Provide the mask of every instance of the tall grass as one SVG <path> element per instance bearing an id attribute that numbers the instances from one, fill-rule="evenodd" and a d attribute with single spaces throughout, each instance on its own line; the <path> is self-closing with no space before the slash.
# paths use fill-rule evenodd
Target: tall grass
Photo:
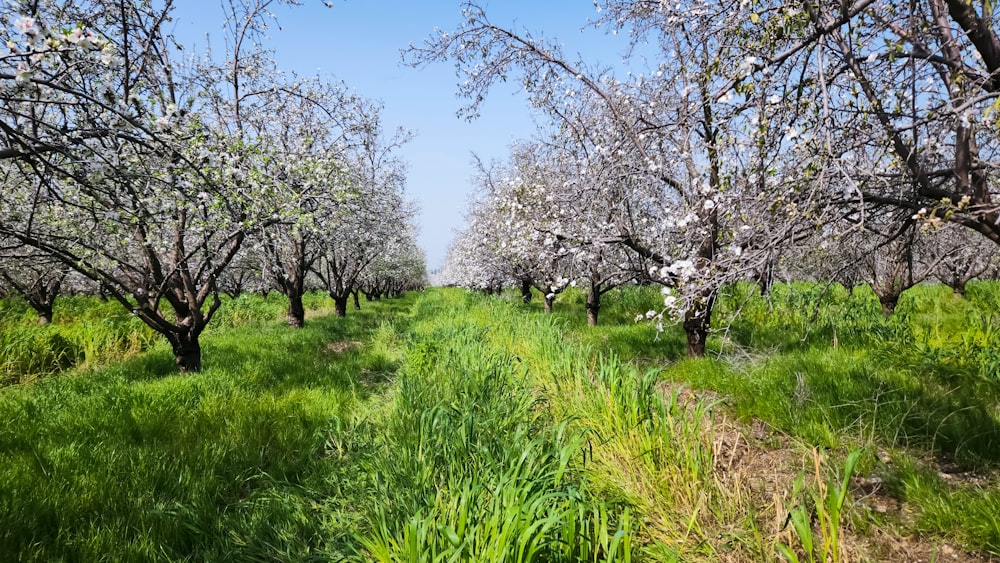
<path id="1" fill-rule="evenodd" d="M 75 366 L 92 366 L 133 356 L 148 347 L 156 338 L 155 333 L 136 318 L 123 311 L 117 303 L 101 302 L 95 298 L 73 296 L 57 299 L 53 324 L 39 326 L 35 313 L 21 299 L 0 299 L 0 386 L 31 381 L 45 375 L 50 375 Z"/>
<path id="2" fill-rule="evenodd" d="M 0 389 L 0 553 L 15 560 L 308 560 L 331 548 L 322 506 L 330 491 L 323 486 L 334 445 L 350 427 L 354 412 L 385 385 L 386 375 L 370 381 L 357 375 L 395 370 L 392 359 L 360 346 L 334 350 L 330 343 L 366 340 L 397 304 L 388 302 L 346 319 L 316 318 L 304 330 L 292 331 L 277 320 L 205 335 L 206 371 L 192 376 L 175 375 L 169 350 L 159 347 L 130 359 L 69 377 L 46 378 L 33 385 Z"/>
<path id="3" fill-rule="evenodd" d="M 15 298 L 0 300 L 0 386 L 28 382 L 75 367 L 92 367 L 130 358 L 161 342 L 162 338 L 137 318 L 124 311 L 119 303 L 101 301 L 95 297 L 81 296 L 63 296 L 56 301 L 53 324 L 39 326 L 35 313 L 24 300 Z M 265 297 L 245 294 L 234 299 L 224 298 L 222 307 L 209 327 L 209 333 L 284 318 L 288 300 L 280 294 L 272 293 Z M 308 314 L 315 316 L 332 309 L 332 301 L 322 292 L 305 295 L 304 304 Z"/>
<path id="4" fill-rule="evenodd" d="M 523 355 L 524 342 L 510 331 L 534 331 L 535 327 L 521 327 L 521 319 L 509 308 L 498 303 L 489 307 L 465 301 L 476 298 L 456 293 L 424 297 L 415 310 L 418 321 L 411 331 L 393 410 L 387 415 L 385 431 L 375 442 L 374 454 L 362 465 L 376 486 L 366 510 L 375 526 L 358 536 L 370 556 L 379 561 L 477 560 L 482 561 L 546 561 L 631 560 L 634 523 L 626 507 L 609 505 L 592 496 L 582 465 L 584 436 L 553 417 L 531 390 L 530 357 Z"/>
<path id="5" fill-rule="evenodd" d="M 750 286 L 738 286 L 722 297 L 711 359 L 683 360 L 683 333 L 675 326 L 660 334 L 632 317 L 660 299 L 654 288 L 622 288 L 607 295 L 601 327 L 586 327 L 581 304 L 569 299 L 548 316 L 539 307 L 445 289 L 367 305 L 343 319 L 323 315 L 330 302 L 316 295 L 306 329 L 291 330 L 283 323 L 284 305 L 279 297 L 236 299 L 203 340 L 206 370 L 199 375 L 177 376 L 169 349 L 148 345 L 130 358 L 0 391 L 0 552 L 17 560 L 483 561 L 769 561 L 784 556 L 820 560 L 856 554 L 844 539 L 873 526 L 938 536 L 973 547 L 1000 551 L 1000 530 L 992 517 L 1000 503 L 993 485 L 954 484 L 927 461 L 932 458 L 979 472 L 997 467 L 997 384 L 981 356 L 959 357 L 952 348 L 967 339 L 970 352 L 993 347 L 995 326 L 990 310 L 1000 294 L 991 284 L 974 284 L 964 302 L 936 288 L 919 288 L 901 302 L 896 315 L 886 319 L 868 291 L 792 283 L 763 298 Z M 791 437 L 791 468 L 766 468 L 785 480 L 764 494 L 740 456 L 751 440 L 733 419 L 759 419 Z M 848 485 L 851 473 L 882 477 L 885 490 L 917 508 L 913 522 L 891 522 L 852 503 Z M 90 302 L 64 318 L 80 321 L 102 306 Z M 799 490 L 790 487 L 800 467 L 804 476 Z M 3 315 L 27 315 L 6 304 Z"/>
<path id="6" fill-rule="evenodd" d="M 861 447 L 869 453 L 860 457 L 858 468 L 892 483 L 890 493 L 910 504 L 918 515 L 915 523 L 895 522 L 902 529 L 944 535 L 973 548 L 1000 551 L 1000 525 L 991 514 L 999 497 L 990 477 L 1000 464 L 1000 373 L 998 369 L 1000 284 L 993 282 L 971 283 L 966 298 L 956 298 L 946 286 L 922 285 L 905 292 L 893 316 L 884 316 L 872 291 L 864 286 L 850 291 L 838 285 L 800 282 L 776 285 L 766 298 L 750 283 L 725 289 L 718 303 L 708 359 L 685 360 L 677 343 L 683 334 L 676 325 L 657 337 L 648 327 L 612 327 L 597 332 L 574 328 L 577 338 L 606 353 L 617 352 L 644 367 L 662 366 L 661 378 L 721 393 L 727 408 L 744 421 L 759 419 L 799 441 L 804 448 L 829 448 L 834 454 L 831 462 L 835 467 L 850 449 Z M 984 475 L 977 480 L 933 478 L 943 471 Z M 566 306 L 558 315 L 574 316 L 583 313 Z M 631 290 L 653 294 L 653 288 Z M 633 296 L 624 301 L 641 302 Z"/>

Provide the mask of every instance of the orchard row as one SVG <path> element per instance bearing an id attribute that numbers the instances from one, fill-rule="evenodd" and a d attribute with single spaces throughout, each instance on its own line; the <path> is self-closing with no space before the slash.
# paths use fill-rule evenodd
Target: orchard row
<path id="1" fill-rule="evenodd" d="M 410 137 L 406 131 L 384 132 L 378 103 L 359 97 L 340 83 L 282 73 L 264 42 L 272 0 L 226 2 L 225 52 L 190 56 L 171 33 L 172 2 L 58 1 L 7 3 L 0 9 L 0 28 L 7 50 L 0 58 L 0 172 L 5 186 L 0 194 L 0 274 L 8 291 L 22 293 L 47 321 L 60 289 L 98 292 L 116 301 L 170 342 L 180 371 L 198 371 L 202 365 L 199 338 L 221 304 L 220 292 L 277 289 L 289 297 L 288 321 L 295 327 L 304 324 L 302 294 L 313 287 L 329 292 L 342 315 L 349 295 L 360 290 L 375 296 L 424 284 L 424 258 L 415 243 L 414 206 L 404 195 L 404 168 L 396 149 Z"/>
<path id="2" fill-rule="evenodd" d="M 471 116 L 494 84 L 516 77 L 543 118 L 536 139 L 514 144 L 506 161 L 482 164 L 481 197 L 471 205 L 469 223 L 452 247 L 444 272 L 445 282 L 484 289 L 509 284 L 541 289 L 548 305 L 571 282 L 587 286 L 589 321 L 597 322 L 601 294 L 624 282 L 662 284 L 664 305 L 648 317 L 658 324 L 668 316 L 683 320 L 690 355 L 702 355 L 718 290 L 739 280 L 759 279 L 766 288 L 774 276 L 871 284 L 889 314 L 903 290 L 932 277 L 962 290 L 969 278 L 992 275 L 1000 232 L 996 178 L 1000 143 L 996 110 L 1000 97 L 1000 39 L 990 3 L 964 0 L 920 0 L 906 4 L 885 0 L 826 3 L 768 0 L 683 0 L 676 2 L 601 0 L 591 24 L 623 38 L 624 63 L 615 67 L 573 59 L 556 41 L 529 30 L 495 25 L 480 2 L 466 2 L 462 24 L 407 52 L 416 66 L 446 59 L 456 63 Z"/>

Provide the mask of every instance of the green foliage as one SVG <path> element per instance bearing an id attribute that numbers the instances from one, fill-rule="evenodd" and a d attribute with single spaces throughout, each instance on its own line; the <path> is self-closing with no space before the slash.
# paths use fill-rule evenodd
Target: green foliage
<path id="1" fill-rule="evenodd" d="M 949 482 L 938 472 L 918 464 L 913 459 L 900 459 L 898 467 L 888 474 L 887 483 L 893 494 L 921 508 L 916 524 L 917 530 L 923 533 L 941 535 L 946 534 L 951 535 L 962 544 L 995 552 L 1000 544 L 1000 524 L 997 520 L 1000 509 L 1000 494 L 995 485 L 985 485 L 975 479 L 968 482 Z"/>
<path id="2" fill-rule="evenodd" d="M 41 376 L 57 373 L 73 366 L 84 365 L 92 366 L 132 356 L 147 348 L 156 338 L 155 334 L 139 320 L 124 312 L 117 303 L 101 302 L 95 298 L 73 296 L 57 299 L 54 311 L 54 323 L 47 325 L 38 325 L 37 315 L 22 299 L 0 299 L 0 386 L 31 381 Z"/>
<path id="3" fill-rule="evenodd" d="M 317 316 L 302 330 L 291 331 L 279 320 L 252 322 L 246 311 L 272 311 L 270 299 L 239 305 L 238 321 L 210 332 L 204 339 L 206 370 L 192 377 L 173 374 L 169 351 L 158 347 L 135 358 L 75 376 L 43 379 L 31 386 L 7 388 L 0 395 L 0 453 L 7 462 L 0 469 L 0 550 L 26 560 L 79 559 L 318 560 L 426 560 L 440 557 L 494 561 L 630 561 L 635 551 L 635 520 L 628 505 L 604 502 L 591 493 L 583 460 L 587 439 L 571 422 L 555 420 L 532 390 L 528 356 L 516 357 L 510 350 L 545 352 L 520 333 L 517 312 L 455 292 L 372 304 L 345 319 Z M 559 332 L 547 318 L 531 331 L 547 332 L 546 342 L 558 341 Z"/>
<path id="4" fill-rule="evenodd" d="M 997 369 L 1000 284 L 986 281 L 970 284 L 965 299 L 955 297 L 947 286 L 921 285 L 905 292 L 893 316 L 884 316 L 874 294 L 866 286 L 849 291 L 838 285 L 799 282 L 775 285 L 771 294 L 762 298 L 756 285 L 742 284 L 726 289 L 719 298 L 709 345 L 713 358 L 681 360 L 680 328 L 670 327 L 658 337 L 627 327 L 608 327 L 597 334 L 581 331 L 578 337 L 605 351 L 616 351 L 642 365 L 664 364 L 662 378 L 722 393 L 728 406 L 743 420 L 759 419 L 811 447 L 838 449 L 858 447 L 893 452 L 893 464 L 864 467 L 896 483 L 896 494 L 917 507 L 916 530 L 953 536 L 978 549 L 1000 550 L 1000 528 L 995 520 L 997 497 L 995 488 L 961 487 L 908 468 L 955 464 L 964 471 L 993 472 L 1000 462 L 1000 383 Z M 583 314 L 572 310 L 560 314 Z"/>
<path id="5" fill-rule="evenodd" d="M 411 330 L 394 408 L 387 416 L 386 429 L 366 449 L 375 452 L 362 465 L 365 474 L 373 476 L 374 488 L 364 509 L 376 526 L 358 536 L 361 544 L 378 561 L 476 560 L 481 561 L 541 561 L 630 560 L 633 524 L 627 507 L 611 507 L 591 496 L 579 461 L 585 439 L 569 425 L 552 420 L 531 390 L 529 368 L 534 358 L 511 354 L 524 343 L 524 333 L 538 335 L 553 328 L 542 318 L 539 326 L 524 326 L 516 312 L 502 304 L 483 307 L 475 297 L 454 293 L 423 298 L 414 310 L 418 321 Z"/>
<path id="6" fill-rule="evenodd" d="M 801 551 L 810 563 L 831 561 L 836 563 L 844 560 L 841 544 L 843 512 L 848 495 L 850 481 L 862 451 L 858 450 L 851 452 L 845 461 L 843 471 L 826 480 L 822 474 L 823 457 L 820 453 L 814 449 L 814 485 L 808 492 L 804 488 L 804 475 L 800 475 L 796 482 L 793 495 L 799 499 L 799 503 L 789 509 L 788 519 L 800 544 Z M 777 550 L 790 562 L 799 563 L 800 559 L 797 553 L 789 546 L 778 543 Z M 818 533 L 814 532 L 813 516 L 818 524 Z"/>
<path id="7" fill-rule="evenodd" d="M 174 374 L 170 352 L 160 346 L 133 359 L 69 377 L 46 378 L 33 385 L 0 389 L 0 552 L 24 561 L 197 559 L 202 560 L 307 560 L 328 547 L 322 503 L 329 491 L 322 486 L 329 457 L 362 401 L 384 386 L 385 376 L 373 382 L 357 375 L 391 368 L 392 362 L 376 350 L 362 350 L 360 345 L 334 349 L 331 344 L 364 339 L 383 321 L 378 315 L 395 306 L 387 303 L 346 319 L 315 318 L 306 329 L 294 331 L 275 320 L 206 335 L 206 371 L 193 377 Z"/>

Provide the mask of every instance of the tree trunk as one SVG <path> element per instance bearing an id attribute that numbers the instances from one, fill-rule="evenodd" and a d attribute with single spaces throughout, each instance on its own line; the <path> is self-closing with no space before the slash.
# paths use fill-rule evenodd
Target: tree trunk
<path id="1" fill-rule="evenodd" d="M 774 265 L 772 261 L 768 260 L 763 267 L 760 273 L 759 272 L 757 283 L 760 289 L 761 297 L 769 297 L 774 281 Z"/>
<path id="2" fill-rule="evenodd" d="M 550 296 L 546 295 L 544 299 L 544 312 L 548 314 L 552 314 L 552 308 L 555 297 L 554 295 Z"/>
<path id="3" fill-rule="evenodd" d="M 713 294 L 706 298 L 700 298 L 686 311 L 683 325 L 687 340 L 687 357 L 704 357 L 706 353 L 706 343 L 711 324 L 711 317 L 714 306 L 715 296 Z"/>
<path id="4" fill-rule="evenodd" d="M 202 370 L 200 345 L 198 340 L 198 336 L 186 333 L 182 333 L 179 335 L 173 335 L 169 337 L 175 358 L 175 362 L 178 368 L 181 373 L 196 373 Z"/>
<path id="5" fill-rule="evenodd" d="M 47 325 L 51 323 L 53 318 L 53 306 L 50 302 L 49 304 L 32 304 L 38 314 L 38 325 Z"/>
<path id="6" fill-rule="evenodd" d="M 881 306 L 882 312 L 884 316 L 889 316 L 893 315 L 900 296 L 899 294 L 891 294 L 887 295 L 879 295 L 879 301 Z"/>
<path id="7" fill-rule="evenodd" d="M 586 306 L 588 325 L 591 326 L 596 326 L 598 322 L 598 317 L 601 304 L 601 295 L 599 289 L 595 284 L 591 283 L 589 289 L 586 302 Z"/>
<path id="8" fill-rule="evenodd" d="M 528 304 L 530 303 L 532 298 L 531 289 L 531 279 L 525 278 L 521 280 L 520 287 L 522 298 L 523 303 Z"/>
<path id="9" fill-rule="evenodd" d="M 302 298 L 302 292 L 290 291 L 288 295 L 289 303 L 287 315 L 288 324 L 294 328 L 302 328 L 304 325 L 304 317 L 305 313 Z"/>
<path id="10" fill-rule="evenodd" d="M 953 292 L 953 296 L 957 299 L 964 298 L 966 294 L 966 283 L 963 281 L 955 280 L 951 285 Z"/>
<path id="11" fill-rule="evenodd" d="M 347 305 L 349 294 L 345 294 L 341 296 L 332 296 L 334 300 L 335 304 L 335 315 L 338 317 L 345 317 L 346 313 Z"/>
<path id="12" fill-rule="evenodd" d="M 361 309 L 359 298 L 359 292 L 360 291 L 356 290 L 352 292 L 354 308 L 357 310 Z"/>

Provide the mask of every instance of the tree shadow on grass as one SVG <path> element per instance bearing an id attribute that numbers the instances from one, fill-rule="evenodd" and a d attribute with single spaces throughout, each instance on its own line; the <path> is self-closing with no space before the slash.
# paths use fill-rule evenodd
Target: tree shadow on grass
<path id="1" fill-rule="evenodd" d="M 368 349 L 372 334 L 382 322 L 388 321 L 398 325 L 406 322 L 406 314 L 412 307 L 413 299 L 388 299 L 369 305 L 361 311 L 350 311 L 347 317 L 340 318 L 330 315 L 311 318 L 304 329 L 293 329 L 278 321 L 209 331 L 201 337 L 203 373 L 179 374 L 171 351 L 164 341 L 159 341 L 149 350 L 135 357 L 79 372 L 73 387 L 86 388 L 103 385 L 107 382 L 136 383 L 172 377 L 215 378 L 230 379 L 243 388 L 278 391 L 299 387 L 314 388 L 355 389 L 365 398 L 381 384 L 391 380 L 399 366 L 382 355 Z"/>
<path id="2" fill-rule="evenodd" d="M 398 324 L 405 322 L 403 313 L 412 307 L 412 300 L 389 300 L 359 312 L 349 312 L 347 317 L 324 316 L 311 319 L 303 329 L 292 329 L 278 323 L 264 327 L 235 331 L 206 340 L 202 350 L 210 373 L 217 370 L 235 378 L 241 387 L 277 391 L 299 388 L 329 388 L 339 390 L 352 390 L 361 400 L 378 391 L 381 384 L 391 381 L 399 365 L 369 345 L 375 330 L 385 320 Z"/>

